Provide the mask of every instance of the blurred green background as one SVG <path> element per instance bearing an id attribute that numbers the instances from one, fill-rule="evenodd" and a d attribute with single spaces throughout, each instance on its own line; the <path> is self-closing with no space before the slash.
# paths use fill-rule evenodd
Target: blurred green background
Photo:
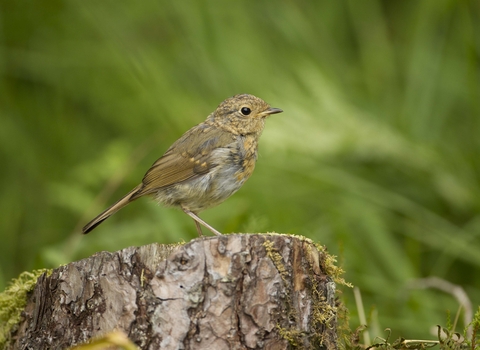
<path id="1" fill-rule="evenodd" d="M 0 5 L 0 214 L 0 289 L 21 271 L 67 263 L 103 250 L 113 251 L 133 245 L 187 241 L 197 236 L 193 221 L 178 210 L 163 208 L 144 198 L 122 210 L 86 237 L 79 230 L 90 219 L 138 184 L 145 171 L 182 133 L 203 120 L 224 99 L 238 93 L 253 93 L 286 112 L 270 117 L 260 143 L 260 155 L 254 175 L 239 192 L 221 205 L 200 215 L 221 232 L 277 232 L 301 234 L 326 245 L 346 271 L 345 278 L 360 289 L 373 336 L 384 336 L 383 329 L 390 326 L 396 336 L 431 338 L 429 327 L 446 322 L 447 309 L 455 316 L 459 303 L 450 295 L 434 289 L 408 289 L 413 279 L 434 276 L 464 287 L 475 309 L 480 301 L 480 1 L 439 0 L 409 1 L 352 0 L 348 1 L 56 1 L 42 2 L 1 0 Z M 344 287 L 341 296 L 350 311 L 352 328 L 360 324 L 352 290 Z"/>

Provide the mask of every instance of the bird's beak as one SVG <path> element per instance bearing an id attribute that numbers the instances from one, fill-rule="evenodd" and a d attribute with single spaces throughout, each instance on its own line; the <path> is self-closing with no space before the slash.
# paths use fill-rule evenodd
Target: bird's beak
<path id="1" fill-rule="evenodd" d="M 283 111 L 282 109 L 270 107 L 271 108 L 269 108 L 262 113 L 263 116 L 267 116 L 273 114 L 282 113 Z"/>

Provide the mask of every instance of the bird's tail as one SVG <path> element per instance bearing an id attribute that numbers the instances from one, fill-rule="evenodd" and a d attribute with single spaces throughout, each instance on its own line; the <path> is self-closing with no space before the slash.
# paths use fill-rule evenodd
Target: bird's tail
<path id="1" fill-rule="evenodd" d="M 83 233 L 86 234 L 91 231 L 105 220 L 132 201 L 139 197 L 132 198 L 134 194 L 136 194 L 142 186 L 141 183 L 126 195 L 111 206 L 96 217 L 83 227 Z"/>

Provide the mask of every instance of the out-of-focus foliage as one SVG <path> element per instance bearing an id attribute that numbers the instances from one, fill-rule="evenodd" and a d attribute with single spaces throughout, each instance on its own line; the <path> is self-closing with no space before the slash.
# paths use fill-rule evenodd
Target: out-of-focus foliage
<path id="1" fill-rule="evenodd" d="M 194 221 L 175 209 L 159 208 L 152 201 L 140 200 L 121 211 L 85 237 L 79 233 L 82 225 L 137 184 L 150 165 L 185 131 L 205 118 L 222 100 L 237 93 L 253 93 L 286 112 L 269 118 L 261 143 L 257 170 L 245 186 L 225 203 L 200 215 L 221 232 L 287 232 L 305 235 L 327 246 L 339 259 L 347 273 L 345 278 L 361 289 L 372 336 L 380 335 L 387 326 L 406 337 L 429 337 L 429 327 L 444 322 L 447 309 L 454 314 L 458 306 L 452 296 L 436 290 L 413 290 L 406 287 L 412 278 L 436 276 L 463 287 L 476 306 L 480 301 L 480 2 L 464 0 L 388 1 L 162 1 L 0 1 L 0 214 L 0 287 L 23 270 L 55 267 L 102 250 L 115 250 L 131 245 L 188 240 L 196 236 Z M 350 309 L 352 327 L 359 324 L 351 290 L 346 289 L 342 297 Z"/>

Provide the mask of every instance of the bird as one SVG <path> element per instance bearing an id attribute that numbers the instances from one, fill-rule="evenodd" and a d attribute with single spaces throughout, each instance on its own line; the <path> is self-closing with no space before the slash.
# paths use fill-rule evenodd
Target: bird
<path id="1" fill-rule="evenodd" d="M 143 196 L 149 196 L 166 207 L 177 207 L 194 220 L 199 237 L 203 235 L 201 225 L 217 236 L 223 235 L 199 217 L 198 213 L 221 203 L 237 191 L 251 175 L 254 170 L 258 152 L 258 143 L 268 117 L 273 114 L 282 113 L 282 109 L 272 107 L 262 99 L 249 94 L 238 94 L 225 100 L 201 123 L 193 127 L 182 135 L 146 172 L 141 183 L 83 227 L 83 233 L 87 234 L 112 215 L 131 202 Z"/>

